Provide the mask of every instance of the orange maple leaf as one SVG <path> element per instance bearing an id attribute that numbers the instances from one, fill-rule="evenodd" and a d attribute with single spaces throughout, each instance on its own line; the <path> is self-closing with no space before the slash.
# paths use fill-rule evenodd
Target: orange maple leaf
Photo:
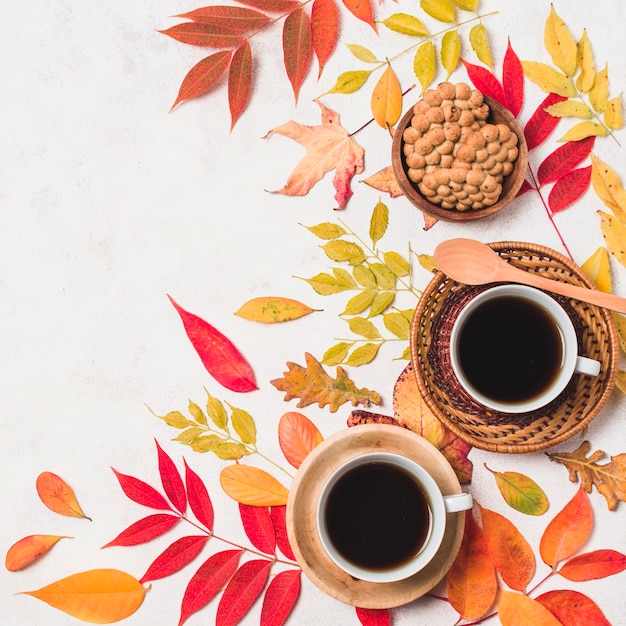
<path id="1" fill-rule="evenodd" d="M 330 171 L 335 170 L 333 185 L 336 191 L 335 199 L 338 203 L 338 209 L 344 209 L 353 192 L 350 187 L 351 180 L 355 174 L 363 173 L 364 166 L 364 150 L 348 133 L 340 123 L 338 113 L 317 102 L 321 109 L 322 125 L 309 126 L 290 121 L 268 132 L 264 138 L 268 138 L 275 133 L 291 138 L 306 148 L 307 152 L 289 176 L 287 183 L 282 189 L 270 192 L 293 196 L 303 196 Z"/>

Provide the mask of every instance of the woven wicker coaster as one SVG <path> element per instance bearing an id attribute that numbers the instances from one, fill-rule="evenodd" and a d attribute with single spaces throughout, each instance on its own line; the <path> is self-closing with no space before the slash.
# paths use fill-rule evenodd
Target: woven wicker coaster
<path id="1" fill-rule="evenodd" d="M 476 447 L 490 451 L 513 453 L 538 451 L 560 443 L 586 427 L 595 417 L 608 398 L 615 383 L 619 353 L 616 328 L 610 312 L 595 306 L 551 294 L 567 311 L 577 331 L 580 354 L 597 360 L 602 364 L 598 377 L 575 375 L 563 393 L 549 405 L 531 413 L 517 414 L 500 413 L 487 408 L 470 398 L 460 386 L 451 369 L 448 346 L 452 325 L 457 314 L 467 301 L 491 285 L 476 287 L 464 286 L 438 272 L 424 291 L 414 315 L 411 331 L 411 356 L 420 393 L 435 416 L 459 438 Z M 592 288 L 593 284 L 572 261 L 554 250 L 530 243 L 498 242 L 489 245 L 507 262 L 526 271 L 538 273 L 549 278 Z"/>

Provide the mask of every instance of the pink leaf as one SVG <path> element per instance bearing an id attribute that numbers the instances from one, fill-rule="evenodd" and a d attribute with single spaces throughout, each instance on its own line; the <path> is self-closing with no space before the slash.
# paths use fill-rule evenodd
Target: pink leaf
<path id="1" fill-rule="evenodd" d="M 461 59 L 465 67 L 469 77 L 476 89 L 483 93 L 486 96 L 495 100 L 506 107 L 508 106 L 507 99 L 504 92 L 504 88 L 495 75 L 485 68 L 481 66 L 475 65 L 466 61 Z"/>
<path id="2" fill-rule="evenodd" d="M 191 470 L 185 461 L 186 476 L 185 475 L 188 498 L 190 507 L 197 520 L 205 526 L 210 532 L 213 529 L 214 515 L 213 507 L 206 487 L 203 482 L 197 474 Z"/>
<path id="3" fill-rule="evenodd" d="M 179 314 L 188 337 L 206 369 L 218 382 L 228 389 L 238 392 L 247 392 L 257 389 L 254 374 L 249 364 L 240 352 L 228 338 L 204 320 L 192 313 L 185 311 L 168 295 L 171 302 Z"/>
<path id="4" fill-rule="evenodd" d="M 216 622 L 217 626 L 235 626 L 248 611 L 263 589 L 269 576 L 272 562 L 265 559 L 256 559 L 245 562 L 232 577 L 222 595 L 217 609 Z"/>
<path id="5" fill-rule="evenodd" d="M 271 506 L 270 513 L 275 531 L 278 549 L 286 558 L 296 561 L 295 556 L 289 542 L 286 526 L 286 506 Z"/>
<path id="6" fill-rule="evenodd" d="M 368 609 L 356 607 L 355 608 L 357 616 L 363 626 L 390 626 L 391 623 L 389 611 L 386 609 Z"/>
<path id="7" fill-rule="evenodd" d="M 181 615 L 178 626 L 182 625 L 189 617 L 207 605 L 224 586 L 236 570 L 243 550 L 227 550 L 212 555 L 198 570 L 191 579 L 185 591 L 181 608 Z"/>
<path id="8" fill-rule="evenodd" d="M 170 506 L 162 495 L 158 491 L 148 484 L 141 480 L 118 472 L 112 468 L 126 496 L 135 502 L 154 509 L 167 510 L 171 510 Z"/>
<path id="9" fill-rule="evenodd" d="M 133 546 L 148 542 L 162 535 L 173 527 L 182 518 L 168 514 L 155 514 L 146 517 L 134 523 L 119 534 L 115 539 L 103 546 L 103 548 L 118 546 Z"/>
<path id="10" fill-rule="evenodd" d="M 187 503 L 187 499 L 184 485 L 179 472 L 171 458 L 161 447 L 155 439 L 158 455 L 158 465 L 162 483 L 165 493 L 174 506 L 181 514 L 185 513 Z"/>
<path id="11" fill-rule="evenodd" d="M 267 554 L 274 554 L 276 547 L 276 536 L 269 509 L 263 506 L 251 506 L 243 504 L 239 504 L 240 515 L 245 532 L 248 538 L 257 549 Z"/>
<path id="12" fill-rule="evenodd" d="M 552 213 L 556 213 L 567 208 L 582 196 L 589 187 L 591 180 L 591 166 L 574 170 L 565 174 L 557 180 L 548 197 L 548 204 Z"/>
<path id="13" fill-rule="evenodd" d="M 502 82 L 508 108 L 515 117 L 520 113 L 523 104 L 524 94 L 524 74 L 522 65 L 517 55 L 512 48 L 509 40 L 503 63 L 503 77 Z"/>
<path id="14" fill-rule="evenodd" d="M 549 155 L 545 159 L 540 165 L 537 172 L 537 178 L 540 186 L 556 180 L 565 174 L 568 173 L 588 156 L 592 149 L 595 141 L 595 137 L 590 137 L 577 141 L 570 141 L 563 144 Z"/>
<path id="15" fill-rule="evenodd" d="M 529 151 L 535 148 L 544 142 L 552 132 L 557 125 L 560 118 L 553 116 L 544 110 L 554 104 L 567 100 L 567 98 L 553 93 L 547 96 L 537 108 L 524 127 L 524 133 Z"/>
<path id="16" fill-rule="evenodd" d="M 282 626 L 286 620 L 294 606 L 300 592 L 301 574 L 301 570 L 288 570 L 278 573 L 269 585 L 264 596 L 260 622 L 261 626 Z"/>
<path id="17" fill-rule="evenodd" d="M 199 554 L 209 538 L 208 534 L 199 536 L 189 536 L 180 538 L 173 543 L 154 560 L 140 581 L 142 583 L 166 577 L 180 570 L 192 561 Z"/>

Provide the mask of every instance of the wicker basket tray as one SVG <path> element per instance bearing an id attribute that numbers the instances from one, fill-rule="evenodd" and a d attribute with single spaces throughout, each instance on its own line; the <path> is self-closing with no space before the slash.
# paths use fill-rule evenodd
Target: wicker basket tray
<path id="1" fill-rule="evenodd" d="M 593 420 L 607 400 L 614 387 L 619 361 L 619 346 L 615 324 L 609 311 L 592 305 L 554 295 L 570 315 L 578 334 L 580 354 L 597 360 L 602 364 L 598 377 L 575 375 L 563 393 L 549 405 L 531 413 L 515 414 L 500 413 L 487 408 L 470 398 L 460 386 L 451 368 L 448 348 L 451 329 L 457 313 L 468 300 L 491 285 L 476 287 L 463 285 L 438 272 L 426 288 L 417 306 L 411 328 L 411 358 L 420 393 L 435 416 L 460 439 L 478 448 L 495 452 L 517 453 L 538 451 L 560 443 L 583 429 Z M 549 248 L 529 243 L 499 242 L 489 245 L 504 259 L 516 267 L 557 280 L 592 288 L 593 284 L 570 259 Z"/>

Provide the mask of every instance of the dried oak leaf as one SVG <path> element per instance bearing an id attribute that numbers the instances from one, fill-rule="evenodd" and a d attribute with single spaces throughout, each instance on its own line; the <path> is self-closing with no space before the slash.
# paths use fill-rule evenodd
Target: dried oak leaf
<path id="1" fill-rule="evenodd" d="M 587 457 L 590 447 L 590 441 L 584 441 L 577 449 L 572 452 L 547 453 L 550 460 L 565 465 L 568 469 L 570 481 L 576 483 L 578 475 L 585 491 L 591 494 L 592 486 L 596 486 L 597 491 L 605 497 L 609 510 L 615 510 L 619 501 L 626 502 L 626 452 L 610 457 L 610 462 L 602 464 L 597 463 L 605 458 L 605 451 L 598 450 Z"/>
<path id="2" fill-rule="evenodd" d="M 353 406 L 361 405 L 368 406 L 372 404 L 381 405 L 382 401 L 378 393 L 365 388 L 358 389 L 342 367 L 337 367 L 337 377 L 333 378 L 328 375 L 320 363 L 310 353 L 305 353 L 306 367 L 291 362 L 287 362 L 288 371 L 284 373 L 284 377 L 269 382 L 280 391 L 286 391 L 285 402 L 299 397 L 297 407 L 301 408 L 317 402 L 320 408 L 328 405 L 331 412 L 336 412 L 341 405 L 347 402 L 351 402 Z"/>
<path id="3" fill-rule="evenodd" d="M 338 203 L 338 209 L 344 209 L 353 192 L 350 187 L 352 177 L 364 171 L 364 149 L 355 141 L 341 124 L 338 113 L 318 102 L 321 109 L 322 125 L 309 126 L 290 121 L 269 131 L 264 138 L 268 138 L 275 133 L 291 138 L 301 144 L 307 151 L 290 175 L 286 184 L 282 189 L 271 192 L 292 196 L 303 196 L 330 171 L 335 170 L 333 184 L 336 191 L 335 199 Z"/>

